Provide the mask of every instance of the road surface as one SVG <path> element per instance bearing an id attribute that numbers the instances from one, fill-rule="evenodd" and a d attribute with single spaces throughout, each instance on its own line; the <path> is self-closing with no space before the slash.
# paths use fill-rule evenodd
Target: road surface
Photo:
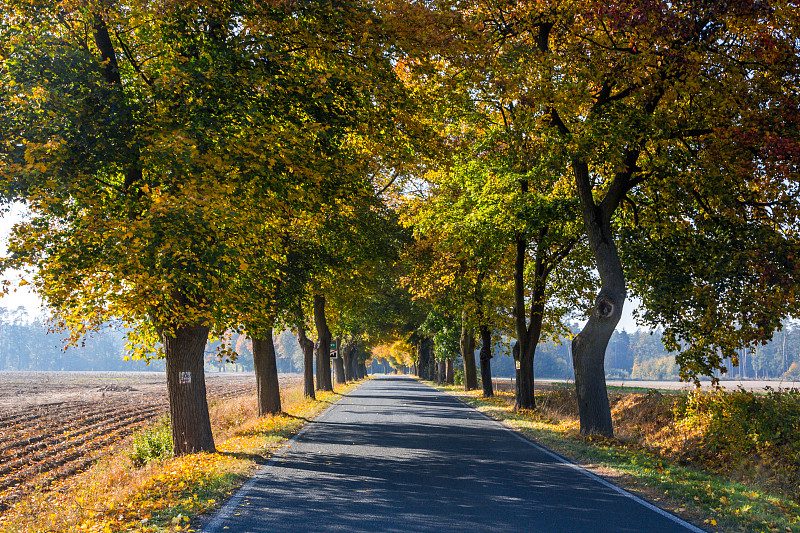
<path id="1" fill-rule="evenodd" d="M 491 532 L 673 532 L 702 531 L 566 462 L 454 398 L 405 376 L 374 377 L 314 420 L 267 463 L 202 529 L 205 533 L 298 532 Z"/>

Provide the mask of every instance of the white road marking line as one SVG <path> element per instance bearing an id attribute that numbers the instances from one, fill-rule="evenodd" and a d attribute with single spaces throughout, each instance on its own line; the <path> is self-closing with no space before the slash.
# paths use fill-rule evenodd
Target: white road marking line
<path id="1" fill-rule="evenodd" d="M 559 462 L 583 474 L 599 483 L 628 498 L 695 533 L 707 533 L 706 531 L 658 507 L 628 491 L 600 477 L 595 474 L 538 444 L 519 432 L 507 426 L 501 422 L 478 410 L 468 404 L 459 398 L 450 396 L 488 420 L 492 422 L 521 441 L 555 459 Z"/>
<path id="2" fill-rule="evenodd" d="M 251 491 L 260 478 L 266 475 L 266 467 L 273 466 L 279 459 L 283 459 L 288 451 L 288 448 L 311 427 L 313 423 L 320 420 L 340 403 L 346 396 L 338 399 L 331 405 L 311 421 L 304 426 L 284 444 L 273 452 L 271 458 L 265 463 L 259 467 L 252 477 L 239 488 L 231 498 L 227 501 L 225 505 L 218 510 L 211 521 L 199 531 L 202 533 L 216 533 L 224 521 L 234 515 L 236 508 L 239 507 L 242 501 Z M 281 453 L 280 457 L 277 453 Z"/>

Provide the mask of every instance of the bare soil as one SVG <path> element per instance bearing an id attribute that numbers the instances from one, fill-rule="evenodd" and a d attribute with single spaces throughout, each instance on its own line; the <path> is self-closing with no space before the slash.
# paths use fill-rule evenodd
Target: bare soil
<path id="1" fill-rule="evenodd" d="M 15 500 L 33 490 L 44 488 L 84 470 L 121 440 L 145 423 L 165 414 L 168 410 L 165 373 L 156 372 L 0 372 L 0 513 Z M 252 373 L 206 374 L 206 383 L 209 400 L 252 394 L 255 390 L 255 379 Z M 287 375 L 281 377 L 281 388 L 300 380 L 301 376 Z"/>

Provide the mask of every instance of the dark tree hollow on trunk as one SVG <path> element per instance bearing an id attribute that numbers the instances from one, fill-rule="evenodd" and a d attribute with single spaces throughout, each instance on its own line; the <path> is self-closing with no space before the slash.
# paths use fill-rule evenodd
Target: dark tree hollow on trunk
<path id="1" fill-rule="evenodd" d="M 326 299 L 322 295 L 314 295 L 314 318 L 318 336 L 317 355 L 318 379 L 322 382 L 320 388 L 326 391 L 333 391 L 333 385 L 331 376 L 330 355 L 331 333 L 328 327 L 325 312 Z"/>
<path id="2" fill-rule="evenodd" d="M 281 413 L 281 401 L 277 368 L 275 350 L 272 335 L 272 328 L 269 328 L 265 333 L 263 338 L 254 337 L 252 340 L 254 369 L 256 376 L 258 407 L 259 416 Z"/>
<path id="3" fill-rule="evenodd" d="M 477 389 L 477 373 L 475 359 L 475 343 L 474 330 L 467 326 L 467 314 L 465 310 L 462 314 L 462 331 L 460 339 L 460 344 L 461 352 L 464 368 L 464 386 L 466 391 Z"/>
<path id="4" fill-rule="evenodd" d="M 204 352 L 209 332 L 209 327 L 196 325 L 178 327 L 173 336 L 160 327 L 158 332 L 165 352 L 167 385 L 174 454 L 178 456 L 198 452 L 214 452 L 215 448 L 209 414 L 204 376 Z"/>
<path id="5" fill-rule="evenodd" d="M 481 339 L 480 361 L 482 388 L 484 397 L 493 397 L 493 386 L 491 369 L 492 349 L 491 351 L 492 339 L 492 333 L 490 328 L 482 324 L 479 328 Z"/>
<path id="6" fill-rule="evenodd" d="M 304 391 L 304 396 L 315 400 L 314 368 L 313 359 L 314 343 L 307 338 L 304 326 L 302 324 L 298 326 L 298 340 L 303 356 Z"/>

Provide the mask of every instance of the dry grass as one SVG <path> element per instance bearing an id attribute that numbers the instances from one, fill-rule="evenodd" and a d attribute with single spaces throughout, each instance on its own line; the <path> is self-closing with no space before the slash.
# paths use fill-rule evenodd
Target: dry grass
<path id="1" fill-rule="evenodd" d="M 283 415 L 258 418 L 255 394 L 211 402 L 210 412 L 217 450 L 214 454 L 202 453 L 152 462 L 141 468 L 134 467 L 129 456 L 132 439 L 121 442 L 100 462 L 82 474 L 44 492 L 35 492 L 17 503 L 0 517 L 0 533 L 26 533 L 111 532 L 134 531 L 140 532 L 193 531 L 192 520 L 198 515 L 214 509 L 245 480 L 249 473 L 291 434 L 357 384 L 339 388 L 337 393 L 317 393 L 317 401 L 308 401 L 303 396 L 301 383 L 282 391 Z"/>
<path id="2" fill-rule="evenodd" d="M 792 459 L 776 453 L 768 454 L 756 454 L 743 450 L 739 453 L 721 454 L 709 439 L 709 418 L 695 417 L 690 420 L 676 415 L 679 410 L 679 403 L 686 400 L 677 394 L 663 394 L 655 389 L 644 393 L 630 393 L 610 392 L 609 399 L 615 434 L 613 444 L 641 449 L 678 464 L 716 473 L 733 481 L 741 482 L 783 495 L 788 495 L 800 503 L 800 488 L 797 483 L 797 468 L 792 463 Z M 543 417 L 560 426 L 568 437 L 579 437 L 579 422 L 574 388 L 558 386 L 537 391 L 537 417 Z M 510 392 L 500 394 L 508 406 L 513 406 L 513 396 Z"/>

